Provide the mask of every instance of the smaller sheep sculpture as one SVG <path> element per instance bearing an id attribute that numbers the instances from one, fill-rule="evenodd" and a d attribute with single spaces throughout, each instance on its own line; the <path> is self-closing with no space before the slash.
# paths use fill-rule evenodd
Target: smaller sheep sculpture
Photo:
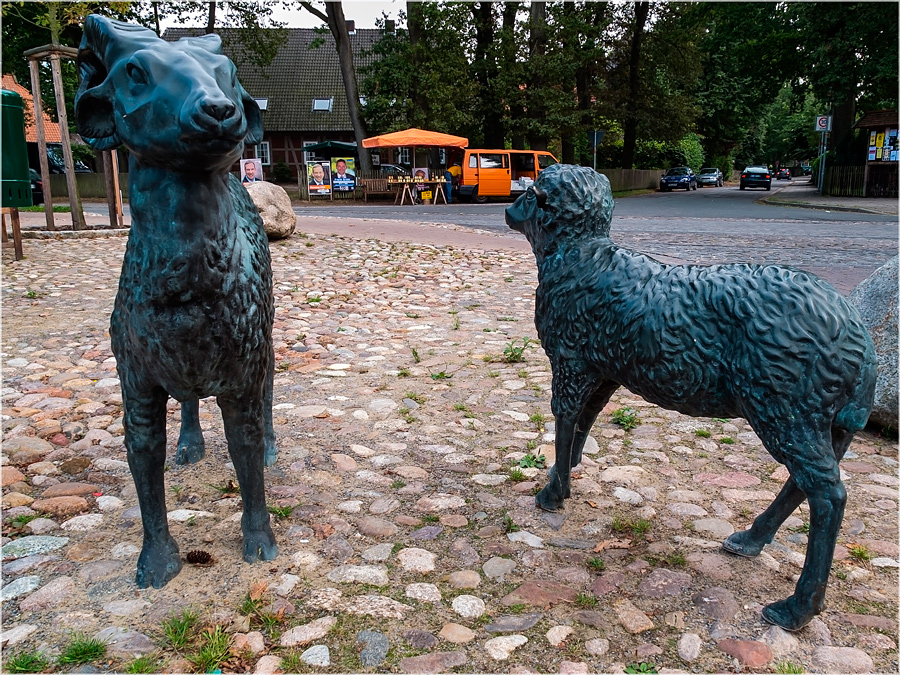
<path id="1" fill-rule="evenodd" d="M 807 272 L 773 265 L 669 265 L 616 245 L 608 238 L 614 204 L 608 179 L 590 168 L 556 164 L 540 173 L 535 185 L 506 210 L 507 225 L 528 237 L 539 267 L 535 314 L 536 328 L 552 368 L 552 409 L 556 422 L 556 461 L 547 484 L 536 497 L 538 507 L 555 512 L 570 495 L 570 472 L 581 460 L 584 443 L 599 412 L 620 385 L 653 403 L 688 415 L 747 419 L 773 458 L 787 467 L 791 475 L 774 501 L 746 531 L 735 532 L 722 543 L 725 550 L 743 556 L 757 556 L 803 499 L 809 500 L 810 528 L 806 559 L 793 596 L 764 607 L 763 618 L 787 630 L 799 630 L 823 609 L 827 581 L 847 497 L 838 466 L 854 435 L 865 426 L 872 405 L 876 371 L 874 346 L 856 310 L 831 286 Z"/>
<path id="2" fill-rule="evenodd" d="M 137 586 L 162 588 L 182 567 L 177 544 L 169 533 L 165 500 L 166 406 L 169 395 L 182 403 L 183 422 L 176 455 L 177 464 L 199 462 L 205 452 L 198 414 L 198 398 L 214 395 L 222 412 L 226 439 L 242 493 L 243 560 L 272 560 L 278 551 L 265 502 L 263 467 L 275 461 L 275 439 L 271 417 L 274 359 L 272 333 L 274 310 L 270 256 L 262 221 L 244 186 L 228 170 L 241 157 L 245 144 L 257 144 L 263 135 L 259 107 L 237 81 L 234 64 L 222 54 L 220 38 L 212 34 L 168 43 L 146 28 L 92 15 L 87 18 L 78 58 L 80 82 L 74 105 L 79 131 L 95 149 L 105 150 L 124 145 L 130 150 L 129 192 L 132 221 L 109 331 L 123 395 L 125 444 L 141 512 L 144 539 L 137 565 Z"/>

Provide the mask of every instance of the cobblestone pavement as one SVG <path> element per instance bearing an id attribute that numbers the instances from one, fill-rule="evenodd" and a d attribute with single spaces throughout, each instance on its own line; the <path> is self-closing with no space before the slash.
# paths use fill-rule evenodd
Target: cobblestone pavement
<path id="1" fill-rule="evenodd" d="M 535 338 L 532 316 L 536 278 L 532 254 L 514 240 L 423 226 L 411 235 L 370 222 L 345 226 L 346 236 L 309 232 L 327 224 L 300 220 L 302 233 L 271 245 L 276 287 L 275 421 L 280 459 L 265 475 L 280 555 L 270 563 L 247 565 L 240 558 L 240 503 L 214 400 L 200 406 L 208 457 L 191 467 L 173 465 L 179 410 L 170 405 L 167 501 L 172 531 L 183 553 L 200 549 L 213 555 L 212 566 L 187 565 L 164 589 L 138 589 L 133 581 L 142 530 L 123 445 L 121 397 L 107 327 L 126 238 L 122 236 L 26 241 L 26 260 L 16 262 L 3 250 L 3 404 L 3 661 L 37 649 L 54 659 L 77 633 L 109 641 L 107 656 L 76 672 L 123 671 L 137 655 L 148 655 L 153 670 L 245 672 L 622 672 L 631 664 L 653 664 L 662 672 L 793 672 L 898 672 L 897 444 L 870 432 L 859 433 L 842 465 L 849 496 L 824 612 L 807 628 L 792 635 L 761 621 L 762 606 L 790 594 L 803 561 L 809 512 L 802 505 L 758 559 L 734 558 L 721 551 L 720 540 L 749 523 L 775 495 L 786 477 L 744 420 L 692 418 L 660 409 L 621 389 L 596 423 L 565 510 L 557 515 L 536 511 L 533 497 L 554 457 L 549 364 Z M 189 609 L 200 615 L 186 645 L 175 648 L 162 627 Z M 230 646 L 211 667 L 199 629 L 219 626 Z"/>

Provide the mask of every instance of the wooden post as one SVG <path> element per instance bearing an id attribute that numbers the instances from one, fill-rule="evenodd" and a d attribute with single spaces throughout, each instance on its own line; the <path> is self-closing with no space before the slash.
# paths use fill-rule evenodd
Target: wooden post
<path id="1" fill-rule="evenodd" d="M 111 228 L 124 228 L 121 200 L 119 190 L 117 151 L 114 149 L 112 150 L 103 151 L 103 158 L 105 181 L 109 211 L 109 220 Z"/>
<path id="2" fill-rule="evenodd" d="M 47 231 L 56 231 L 54 218 L 46 138 L 44 126 L 42 102 L 40 87 L 39 66 L 36 59 L 29 59 L 29 64 L 33 98 L 32 105 L 38 141 L 38 151 L 43 185 L 44 207 Z"/>
<path id="3" fill-rule="evenodd" d="M 78 191 L 74 168 L 74 163 L 69 135 L 59 55 L 52 52 L 49 56 L 54 86 L 61 137 L 66 167 L 66 179 L 69 196 L 73 229 L 78 230 L 86 229 L 80 198 Z"/>

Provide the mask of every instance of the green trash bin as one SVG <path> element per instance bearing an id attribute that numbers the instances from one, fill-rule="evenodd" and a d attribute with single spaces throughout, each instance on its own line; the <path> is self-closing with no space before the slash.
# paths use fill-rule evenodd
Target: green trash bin
<path id="1" fill-rule="evenodd" d="M 32 206 L 32 196 L 25 136 L 24 105 L 22 98 L 17 93 L 1 89 L 2 95 L 0 114 L 2 121 L 2 136 L 0 136 L 0 145 L 3 149 L 2 156 L 2 207 L 8 208 L 15 207 Z"/>

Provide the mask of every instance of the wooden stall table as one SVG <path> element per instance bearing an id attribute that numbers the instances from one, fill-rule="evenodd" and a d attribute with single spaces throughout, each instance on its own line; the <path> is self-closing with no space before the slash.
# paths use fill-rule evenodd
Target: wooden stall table
<path id="1" fill-rule="evenodd" d="M 415 204 L 417 195 L 419 191 L 418 187 L 423 185 L 430 189 L 433 195 L 431 204 L 438 204 L 442 198 L 444 204 L 448 204 L 444 188 L 445 180 L 434 178 L 433 179 L 401 181 L 397 181 L 392 184 L 397 184 L 402 185 L 402 189 L 398 191 L 394 204 L 404 205 L 408 196 L 410 204 Z"/>

